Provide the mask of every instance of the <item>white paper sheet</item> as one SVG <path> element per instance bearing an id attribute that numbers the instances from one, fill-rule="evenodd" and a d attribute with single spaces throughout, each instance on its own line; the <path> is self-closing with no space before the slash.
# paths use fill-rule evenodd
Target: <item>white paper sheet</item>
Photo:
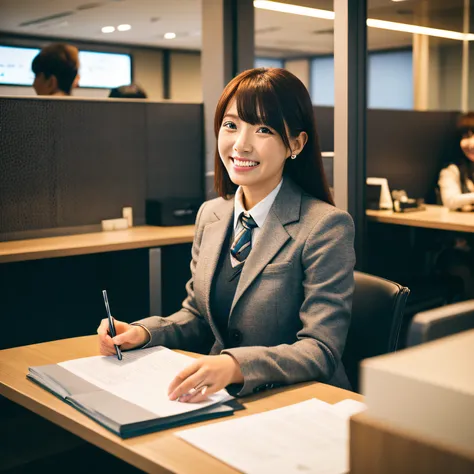
<path id="1" fill-rule="evenodd" d="M 316 399 L 311 400 L 263 413 L 178 432 L 177 436 L 246 474 L 260 474 L 265 473 L 280 474 L 341 474 L 348 471 L 348 412 L 354 413 L 355 405 L 345 404 L 334 409 L 334 406 Z M 362 403 L 358 408 L 365 409 Z"/>
<path id="2" fill-rule="evenodd" d="M 123 358 L 120 362 L 115 356 L 106 357 L 102 356 L 91 357 L 67 361 L 57 364 L 69 371 L 100 388 L 146 409 L 160 416 L 167 416 L 184 413 L 214 404 L 232 398 L 224 389 L 208 397 L 206 401 L 199 403 L 184 403 L 169 400 L 167 393 L 168 386 L 176 375 L 196 359 L 174 352 L 163 347 L 156 347 L 148 349 L 127 352 L 123 352 Z"/>
<path id="3" fill-rule="evenodd" d="M 352 416 L 367 409 L 367 407 L 364 403 L 354 400 L 350 399 L 346 399 L 333 405 L 330 405 L 332 412 L 337 414 L 347 420 Z"/>

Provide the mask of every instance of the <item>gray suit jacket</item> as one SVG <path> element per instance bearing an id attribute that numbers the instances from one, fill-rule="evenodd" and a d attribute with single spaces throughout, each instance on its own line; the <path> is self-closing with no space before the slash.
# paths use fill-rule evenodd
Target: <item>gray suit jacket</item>
<path id="1" fill-rule="evenodd" d="M 353 274 L 355 255 L 353 246 L 354 232 L 352 219 L 347 213 L 306 194 L 288 178 L 285 178 L 255 245 L 246 260 L 232 305 L 228 323 L 230 339 L 235 341 L 237 347 L 227 349 L 210 313 L 210 298 L 211 284 L 227 230 L 233 221 L 234 201 L 220 198 L 205 202 L 200 209 L 196 221 L 196 231 L 192 249 L 191 278 L 186 286 L 187 294 L 181 310 L 167 317 L 151 317 L 136 322 L 147 328 L 152 336 L 149 345 L 158 345 L 213 354 L 230 353 L 238 362 L 244 377 L 243 386 L 239 386 L 238 395 L 244 395 L 264 389 L 309 380 L 320 381 L 345 388 L 350 388 L 341 360 L 349 327 L 354 283 Z"/>

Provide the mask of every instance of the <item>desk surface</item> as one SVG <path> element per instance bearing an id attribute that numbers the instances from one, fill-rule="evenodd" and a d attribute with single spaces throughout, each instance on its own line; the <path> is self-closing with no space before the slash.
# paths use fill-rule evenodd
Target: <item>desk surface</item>
<path id="1" fill-rule="evenodd" d="M 445 230 L 474 233 L 474 213 L 448 211 L 450 210 L 441 206 L 431 205 L 427 205 L 426 210 L 403 213 L 396 213 L 392 211 L 384 211 L 366 210 L 366 214 L 369 221 L 408 226 L 438 229 Z"/>
<path id="2" fill-rule="evenodd" d="M 174 432 L 184 428 L 180 427 L 125 440 L 121 439 L 43 389 L 26 379 L 28 366 L 56 363 L 69 359 L 97 355 L 97 336 L 88 336 L 9 349 L 0 351 L 0 394 L 38 414 L 106 451 L 143 470 L 156 473 L 204 474 L 213 473 L 236 473 L 237 471 L 173 435 Z M 253 395 L 243 399 L 246 409 L 235 413 L 234 417 L 245 416 L 285 406 L 315 397 L 330 403 L 335 403 L 347 398 L 363 401 L 363 396 L 320 383 L 307 383 L 285 388 L 275 389 L 264 394 Z M 204 424 L 219 422 L 223 420 L 211 420 L 187 426 L 200 426 Z"/>
<path id="3" fill-rule="evenodd" d="M 194 234 L 194 225 L 165 227 L 143 226 L 133 227 L 126 230 L 101 232 L 55 237 L 42 238 L 4 242 L 0 242 L 0 263 L 14 262 L 47 258 L 80 255 L 112 251 L 126 250 L 150 247 L 155 247 L 192 242 Z"/>

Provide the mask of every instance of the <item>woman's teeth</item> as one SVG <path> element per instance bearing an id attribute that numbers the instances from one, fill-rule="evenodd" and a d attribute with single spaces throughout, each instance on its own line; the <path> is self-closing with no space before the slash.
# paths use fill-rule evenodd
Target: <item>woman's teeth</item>
<path id="1" fill-rule="evenodd" d="M 234 160 L 234 164 L 239 167 L 254 167 L 258 165 L 258 162 L 248 161 L 240 161 Z"/>

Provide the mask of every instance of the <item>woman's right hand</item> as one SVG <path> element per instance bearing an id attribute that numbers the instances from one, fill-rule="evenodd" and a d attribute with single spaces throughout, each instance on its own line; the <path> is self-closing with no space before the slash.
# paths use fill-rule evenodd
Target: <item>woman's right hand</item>
<path id="1" fill-rule="evenodd" d="M 116 335 L 113 339 L 108 333 L 109 327 L 108 319 L 106 318 L 101 320 L 101 322 L 97 330 L 99 337 L 99 350 L 101 355 L 109 356 L 116 354 L 114 344 L 120 346 L 122 350 L 130 350 L 145 345 L 149 340 L 149 334 L 143 327 L 136 325 L 131 325 L 125 322 L 114 320 Z"/>

